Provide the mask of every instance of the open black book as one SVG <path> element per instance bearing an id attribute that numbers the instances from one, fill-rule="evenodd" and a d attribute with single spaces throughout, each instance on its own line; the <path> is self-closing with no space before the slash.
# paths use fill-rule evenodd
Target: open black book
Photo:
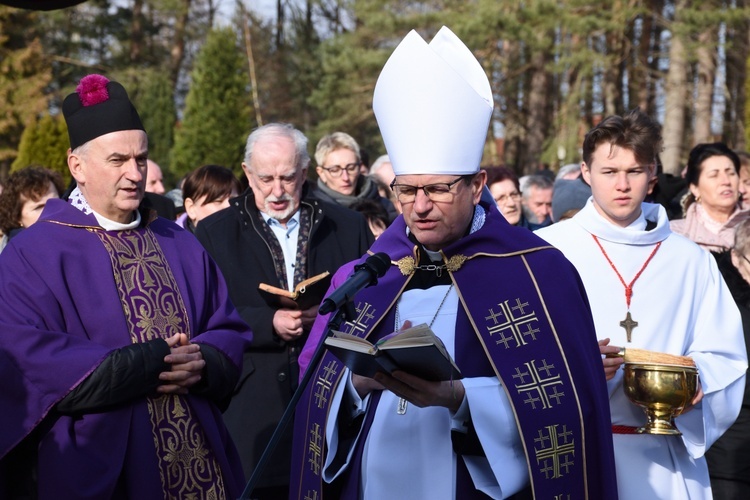
<path id="1" fill-rule="evenodd" d="M 378 371 L 390 373 L 398 369 L 427 380 L 437 381 L 461 379 L 461 373 L 442 342 L 425 323 L 387 335 L 375 344 L 365 339 L 356 336 L 334 331 L 332 336 L 326 338 L 325 343 L 329 351 L 342 361 L 353 373 L 372 378 Z"/>
<path id="2" fill-rule="evenodd" d="M 310 307 L 319 305 L 322 301 L 330 285 L 332 276 L 327 271 L 302 281 L 296 286 L 294 291 L 290 291 L 267 284 L 263 283 L 259 283 L 259 291 L 269 305 L 276 308 L 301 309 L 307 309 Z"/>

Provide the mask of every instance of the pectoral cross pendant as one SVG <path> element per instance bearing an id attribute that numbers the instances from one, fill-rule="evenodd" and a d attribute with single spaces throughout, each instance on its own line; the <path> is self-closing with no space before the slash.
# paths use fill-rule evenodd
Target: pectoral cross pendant
<path id="1" fill-rule="evenodd" d="M 623 327 L 626 332 L 627 342 L 631 342 L 632 332 L 633 329 L 638 326 L 638 322 L 637 322 L 632 319 L 630 311 L 628 311 L 625 319 L 619 323 L 621 327 Z"/>
<path id="2" fill-rule="evenodd" d="M 404 415 L 406 412 L 408 404 L 407 400 L 403 398 L 399 398 L 397 408 L 397 414 L 400 415 Z"/>

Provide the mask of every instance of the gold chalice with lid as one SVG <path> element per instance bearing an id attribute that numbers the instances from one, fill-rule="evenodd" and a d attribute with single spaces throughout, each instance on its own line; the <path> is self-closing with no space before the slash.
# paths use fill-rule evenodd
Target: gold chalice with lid
<path id="1" fill-rule="evenodd" d="M 626 396 L 635 404 L 643 409 L 647 417 L 647 422 L 645 426 L 638 428 L 636 432 L 661 435 L 681 435 L 680 431 L 675 427 L 674 417 L 678 416 L 697 394 L 698 386 L 698 369 L 694 366 L 675 365 L 652 363 L 635 363 L 625 362 L 624 367 L 624 380 L 623 385 Z"/>

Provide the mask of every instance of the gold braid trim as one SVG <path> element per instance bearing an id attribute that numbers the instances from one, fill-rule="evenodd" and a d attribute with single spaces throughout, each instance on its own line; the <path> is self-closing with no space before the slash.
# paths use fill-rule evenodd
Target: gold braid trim
<path id="1" fill-rule="evenodd" d="M 407 256 L 395 262 L 403 276 L 407 276 L 415 272 L 416 266 L 415 259 L 411 256 Z"/>
<path id="2" fill-rule="evenodd" d="M 407 256 L 395 262 L 403 276 L 407 276 L 414 273 L 418 267 L 415 260 L 412 256 Z M 469 257 L 459 254 L 453 256 L 446 261 L 445 268 L 450 272 L 457 272 L 468 258 Z"/>
<path id="3" fill-rule="evenodd" d="M 555 247 L 548 245 L 532 248 L 504 254 L 496 254 L 481 252 L 468 256 L 458 254 L 446 259 L 445 253 L 443 256 L 447 270 L 452 273 L 458 271 L 466 261 L 479 256 L 494 257 L 509 257 L 522 255 L 542 250 L 555 249 Z M 394 262 L 402 274 L 402 275 L 407 276 L 414 273 L 418 267 L 414 256 L 406 256 Z"/>
<path id="4" fill-rule="evenodd" d="M 469 258 L 461 254 L 457 254 L 449 258 L 446 264 L 446 269 L 452 273 L 458 271 L 466 260 Z"/>

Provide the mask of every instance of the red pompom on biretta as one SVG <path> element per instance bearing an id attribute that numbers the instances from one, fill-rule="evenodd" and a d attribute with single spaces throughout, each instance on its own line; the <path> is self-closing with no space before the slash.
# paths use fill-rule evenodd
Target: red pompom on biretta
<path id="1" fill-rule="evenodd" d="M 75 149 L 85 143 L 100 136 L 113 132 L 127 130 L 145 130 L 138 114 L 122 85 L 99 74 L 92 74 L 84 77 L 80 80 L 75 92 L 69 94 L 63 101 L 62 109 L 68 129 L 71 149 Z"/>
<path id="2" fill-rule="evenodd" d="M 109 96 L 107 85 L 110 80 L 102 75 L 94 74 L 83 77 L 76 88 L 81 104 L 85 107 L 95 105 L 108 100 Z"/>

